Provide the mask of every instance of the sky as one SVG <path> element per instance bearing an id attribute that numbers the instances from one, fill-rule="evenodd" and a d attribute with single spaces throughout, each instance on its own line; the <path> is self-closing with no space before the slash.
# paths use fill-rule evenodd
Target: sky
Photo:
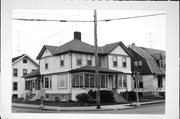
<path id="1" fill-rule="evenodd" d="M 94 22 L 66 22 L 44 21 L 26 21 L 16 20 L 12 19 L 12 58 L 22 54 L 27 54 L 34 59 L 35 59 L 44 45 L 48 45 L 59 46 L 64 44 L 72 40 L 73 40 L 73 35 L 74 31 L 80 31 L 82 36 L 82 41 L 83 41 L 89 44 L 94 45 Z M 136 18 L 119 20 L 115 20 L 107 22 L 97 22 L 97 32 L 98 46 L 102 46 L 111 43 L 121 41 L 127 46 L 133 43 L 137 46 L 163 50 L 166 50 L 166 14 L 162 15 Z M 17 9 L 12 11 L 12 18 L 36 19 L 59 20 L 84 20 L 88 21 L 90 20 L 94 20 L 94 10 L 63 10 L 41 9 Z M 164 13 L 166 11 L 154 10 L 97 10 L 97 20 L 129 17 L 146 15 Z M 148 41 L 152 41 L 151 43 Z"/>

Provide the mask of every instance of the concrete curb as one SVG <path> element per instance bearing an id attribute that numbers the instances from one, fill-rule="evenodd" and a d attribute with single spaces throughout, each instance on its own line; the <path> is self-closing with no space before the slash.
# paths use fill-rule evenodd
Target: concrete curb
<path id="1" fill-rule="evenodd" d="M 162 101 L 147 102 L 141 103 L 140 106 L 127 104 L 121 105 L 118 106 L 121 106 L 123 107 L 115 107 L 114 108 L 112 104 L 111 106 L 112 106 L 111 108 L 110 106 L 108 107 L 104 106 L 104 108 L 102 105 L 101 109 L 96 109 L 96 107 L 93 107 L 93 110 L 91 106 L 91 108 L 90 110 L 88 106 L 86 109 L 84 109 L 77 107 L 78 108 L 74 107 L 77 109 L 71 109 L 71 108 L 70 106 L 69 109 L 58 109 L 59 108 L 61 107 L 56 107 L 57 109 L 50 109 L 52 108 L 44 106 L 43 108 L 39 106 L 38 108 L 36 104 L 35 106 L 37 107 L 29 107 L 26 105 L 27 106 L 23 105 L 25 106 L 21 105 L 22 106 L 18 105 L 13 105 L 12 103 L 12 107 L 24 108 L 29 109 L 36 109 L 40 110 L 55 111 L 102 111 L 117 110 L 125 110 L 137 108 L 142 108 L 146 106 L 153 106 L 150 104 L 156 104 L 165 103 L 165 101 L 164 101 L 160 100 Z M 69 108 L 68 107 L 64 107 L 67 108 Z M 117 106 L 117 105 L 114 105 L 115 106 Z M 128 107 L 125 107 L 126 106 Z"/>

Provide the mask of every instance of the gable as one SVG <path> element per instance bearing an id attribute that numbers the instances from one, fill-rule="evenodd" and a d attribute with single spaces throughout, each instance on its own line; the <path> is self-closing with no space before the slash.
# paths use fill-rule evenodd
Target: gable
<path id="1" fill-rule="evenodd" d="M 125 52 L 127 51 L 123 51 L 125 50 L 119 45 L 113 49 L 110 54 L 117 54 L 124 55 L 128 56 L 129 55 Z"/>
<path id="2" fill-rule="evenodd" d="M 41 57 L 42 58 L 47 56 L 51 56 L 52 54 L 47 48 L 43 53 Z"/>
<path id="3" fill-rule="evenodd" d="M 17 61 L 13 63 L 13 67 L 21 67 L 26 66 L 24 65 L 35 67 L 33 68 L 38 68 L 38 65 L 34 60 L 27 56 L 23 57 Z M 23 61 L 23 59 L 27 59 L 27 63 L 24 64 Z"/>

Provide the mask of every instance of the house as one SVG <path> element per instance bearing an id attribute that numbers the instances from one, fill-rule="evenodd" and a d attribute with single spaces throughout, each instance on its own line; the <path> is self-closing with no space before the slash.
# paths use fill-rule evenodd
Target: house
<path id="1" fill-rule="evenodd" d="M 86 93 L 90 90 L 96 90 L 96 84 L 94 76 L 95 74 L 95 63 L 94 46 L 86 43 L 81 40 L 81 32 L 74 32 L 74 39 L 69 42 L 64 44 L 60 46 L 54 46 L 44 45 L 41 50 L 36 59 L 39 60 L 39 73 L 41 76 L 41 78 L 37 78 L 33 75 L 24 77 L 26 81 L 35 80 L 40 80 L 34 82 L 40 82 L 39 87 L 42 89 L 33 93 L 36 95 L 34 99 L 38 99 L 39 95 L 41 95 L 41 90 L 45 94 L 45 98 L 51 100 L 55 100 L 57 97 L 61 100 L 76 100 L 76 95 L 80 93 Z M 125 46 L 122 42 L 115 42 L 117 43 L 108 44 L 104 46 L 98 48 L 99 66 L 98 71 L 99 69 L 100 90 L 112 90 L 115 94 L 118 93 L 118 94 L 125 91 L 131 91 L 131 55 Z M 37 73 L 38 75 L 38 70 Z M 33 84 L 28 84 L 31 85 Z M 31 86 L 26 86 L 29 87 Z"/>
<path id="2" fill-rule="evenodd" d="M 165 57 L 165 51 L 154 49 L 141 47 L 135 46 L 134 42 L 132 45 L 128 46 L 128 50 L 130 51 L 133 56 L 133 57 L 131 61 L 132 68 L 132 72 L 136 71 L 140 72 L 141 78 L 139 81 L 138 87 L 139 87 L 138 91 L 139 91 L 141 95 L 152 95 L 159 96 L 157 95 L 164 96 L 165 96 Z M 133 79 L 132 84 L 132 85 L 134 92 L 136 89 L 136 87 Z"/>
<path id="3" fill-rule="evenodd" d="M 22 79 L 22 76 L 27 74 L 34 70 L 38 69 L 38 65 L 31 57 L 26 54 L 22 54 L 22 55 L 12 58 L 12 91 L 13 89 L 12 94 L 12 98 L 21 98 L 24 92 L 25 88 L 25 81 L 23 77 Z"/>

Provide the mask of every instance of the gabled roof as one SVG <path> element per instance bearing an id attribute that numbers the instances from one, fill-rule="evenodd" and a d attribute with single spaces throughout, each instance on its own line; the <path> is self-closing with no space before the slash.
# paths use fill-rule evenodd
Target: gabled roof
<path id="1" fill-rule="evenodd" d="M 95 68 L 97 67 L 93 66 L 84 66 L 79 68 L 73 69 L 70 71 L 71 73 L 82 72 L 91 72 L 95 73 Z M 105 68 L 101 68 L 99 67 L 98 69 L 100 73 L 106 73 L 115 74 L 124 73 L 119 71 L 107 69 Z"/>
<path id="2" fill-rule="evenodd" d="M 22 78 L 28 78 L 37 77 L 41 76 L 40 73 L 39 69 L 36 70 L 31 72 L 26 75 L 22 76 Z"/>
<path id="3" fill-rule="evenodd" d="M 48 49 L 51 54 L 53 55 L 55 50 L 59 47 L 57 46 L 44 45 L 41 50 L 37 57 L 36 58 L 36 59 L 40 59 L 40 58 L 43 54 L 46 49 Z"/>
<path id="4" fill-rule="evenodd" d="M 40 59 L 40 58 L 45 50 L 48 49 L 51 53 L 53 55 L 57 55 L 69 52 L 77 52 L 90 54 L 94 54 L 94 46 L 86 43 L 80 40 L 76 39 L 70 41 L 69 42 L 64 44 L 60 46 L 59 47 L 55 46 L 44 45 L 37 57 L 36 59 Z M 102 47 L 98 47 L 97 50 L 98 50 L 98 54 L 100 54 L 104 55 L 109 53 L 113 50 L 119 45 L 123 48 L 128 55 L 132 56 L 127 49 L 125 45 L 121 42 L 115 42 L 117 43 L 108 44 Z"/>
<path id="5" fill-rule="evenodd" d="M 161 51 L 165 57 L 165 51 L 153 49 L 141 47 L 135 46 L 131 46 L 130 44 L 129 48 L 130 48 L 136 52 L 143 57 L 146 61 L 152 73 L 159 74 L 165 74 L 165 70 L 160 68 L 159 67 L 156 62 L 157 58 L 161 56 L 158 55 L 161 55 Z"/>
<path id="6" fill-rule="evenodd" d="M 103 53 L 108 54 L 114 50 L 118 45 L 120 45 L 126 53 L 130 56 L 132 56 L 132 54 L 128 51 L 126 46 L 120 41 L 119 42 L 115 42 L 115 43 L 108 44 L 102 47 L 103 49 Z"/>
<path id="7" fill-rule="evenodd" d="M 22 55 L 12 58 L 12 64 L 14 64 L 22 59 L 26 57 L 27 58 L 31 60 L 34 64 L 38 66 L 37 62 L 31 58 L 31 57 L 26 54 L 22 54 Z"/>

